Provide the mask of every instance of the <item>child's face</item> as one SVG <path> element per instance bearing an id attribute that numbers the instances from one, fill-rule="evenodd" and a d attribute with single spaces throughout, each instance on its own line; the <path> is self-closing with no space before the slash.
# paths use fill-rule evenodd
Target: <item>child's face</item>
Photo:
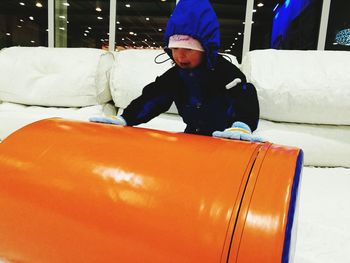
<path id="1" fill-rule="evenodd" d="M 184 69 L 191 69 L 195 68 L 201 64 L 203 59 L 204 53 L 200 51 L 190 49 L 180 48 L 172 48 L 172 54 L 175 61 L 178 66 Z"/>

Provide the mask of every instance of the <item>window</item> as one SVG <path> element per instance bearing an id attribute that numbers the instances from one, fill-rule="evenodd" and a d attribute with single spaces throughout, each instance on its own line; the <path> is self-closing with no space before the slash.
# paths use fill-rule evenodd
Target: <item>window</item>
<path id="1" fill-rule="evenodd" d="M 254 0 L 250 41 L 250 50 L 271 48 L 280 49 L 316 49 L 319 31 L 321 12 L 323 0 Z M 54 7 L 50 10 L 54 16 L 50 21 L 54 21 L 54 42 L 50 38 L 50 46 L 61 47 L 83 47 L 109 49 L 110 15 L 110 0 L 98 0 L 94 1 L 78 0 L 54 0 Z M 141 0 L 137 1 L 123 0 L 117 0 L 115 28 L 115 48 L 119 49 L 128 48 L 163 48 L 163 35 L 167 21 L 176 4 L 177 0 Z M 15 46 L 48 46 L 48 12 L 48 0 L 0 0 L 0 48 Z M 241 63 L 247 2 L 252 0 L 210 0 L 219 19 L 221 38 L 221 52 L 233 54 Z M 350 50 L 350 16 L 348 15 L 350 7 L 350 1 L 345 0 L 331 1 L 325 49 L 332 50 Z"/>
<path id="2" fill-rule="evenodd" d="M 331 1 L 330 12 L 328 22 L 326 42 L 325 49 L 330 50 L 343 50 L 350 51 L 350 14 L 349 16 L 350 10 L 350 1 L 346 0 L 340 0 L 336 1 Z"/>
<path id="3" fill-rule="evenodd" d="M 272 25 L 274 9 L 274 5 L 275 1 L 265 1 L 255 0 L 253 10 L 252 29 L 250 46 L 250 50 L 260 49 L 271 48 L 271 41 Z"/>
<path id="4" fill-rule="evenodd" d="M 110 1 L 108 0 L 91 1 L 81 0 L 55 0 L 55 47 L 83 47 L 108 49 L 109 35 L 109 19 Z"/>
<path id="5" fill-rule="evenodd" d="M 163 36 L 167 21 L 175 6 L 175 0 L 169 1 L 170 0 L 163 1 L 159 0 L 139 1 L 123 1 L 117 0 L 117 7 L 116 30 L 116 43 L 118 49 L 131 48 L 163 48 Z"/>
<path id="6" fill-rule="evenodd" d="M 211 2 L 219 20 L 221 37 L 221 48 L 220 52 L 228 53 L 236 56 L 238 61 L 241 62 L 242 57 L 242 53 L 244 30 L 244 25 L 246 9 L 246 0 L 216 0 Z"/>
<path id="7" fill-rule="evenodd" d="M 258 49 L 274 48 L 275 49 L 305 50 L 316 49 L 317 45 L 321 13 L 322 5 L 322 1 L 318 0 L 268 0 L 256 0 L 254 9 L 256 10 L 253 16 L 252 34 L 250 46 L 251 46 L 251 50 Z M 259 4 L 264 6 L 259 6 Z"/>
<path id="8" fill-rule="evenodd" d="M 48 17 L 47 0 L 0 0 L 0 48 L 15 46 L 48 46 Z"/>

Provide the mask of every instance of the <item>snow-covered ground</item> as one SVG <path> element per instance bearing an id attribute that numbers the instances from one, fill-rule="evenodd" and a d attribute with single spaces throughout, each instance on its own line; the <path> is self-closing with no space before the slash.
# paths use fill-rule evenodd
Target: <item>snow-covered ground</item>
<path id="1" fill-rule="evenodd" d="M 299 211 L 299 220 L 296 249 L 294 261 L 297 263 L 344 263 L 350 262 L 350 169 L 340 168 L 320 168 L 304 167 L 302 177 L 300 202 Z"/>

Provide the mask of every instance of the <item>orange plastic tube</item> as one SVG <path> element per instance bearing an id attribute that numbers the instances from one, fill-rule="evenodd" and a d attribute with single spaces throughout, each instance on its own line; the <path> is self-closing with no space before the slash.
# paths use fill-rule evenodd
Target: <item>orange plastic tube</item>
<path id="1" fill-rule="evenodd" d="M 11 262 L 227 262 L 249 262 L 253 259 L 262 262 L 267 259 L 271 262 L 280 262 L 283 258 L 286 240 L 288 241 L 288 223 L 293 222 L 294 210 L 290 212 L 290 205 L 295 198 L 292 189 L 300 150 L 272 145 L 219 139 L 202 136 L 169 133 L 145 129 L 69 121 L 61 119 L 50 119 L 37 122 L 17 131 L 0 143 L 0 260 Z M 254 223 L 260 215 L 280 219 L 261 221 L 266 225 Z M 253 257 L 250 249 L 251 245 L 256 246 Z"/>

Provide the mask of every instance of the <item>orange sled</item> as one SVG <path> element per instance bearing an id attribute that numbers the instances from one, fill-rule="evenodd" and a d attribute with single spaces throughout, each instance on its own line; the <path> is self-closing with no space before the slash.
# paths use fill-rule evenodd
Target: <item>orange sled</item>
<path id="1" fill-rule="evenodd" d="M 33 263 L 42 262 L 153 262 L 289 262 L 294 253 L 296 216 L 298 195 L 302 165 L 302 153 L 299 149 L 266 143 L 255 143 L 184 134 L 177 134 L 146 129 L 53 119 L 48 119 L 31 124 L 17 131 L 0 143 L 0 261 Z"/>

